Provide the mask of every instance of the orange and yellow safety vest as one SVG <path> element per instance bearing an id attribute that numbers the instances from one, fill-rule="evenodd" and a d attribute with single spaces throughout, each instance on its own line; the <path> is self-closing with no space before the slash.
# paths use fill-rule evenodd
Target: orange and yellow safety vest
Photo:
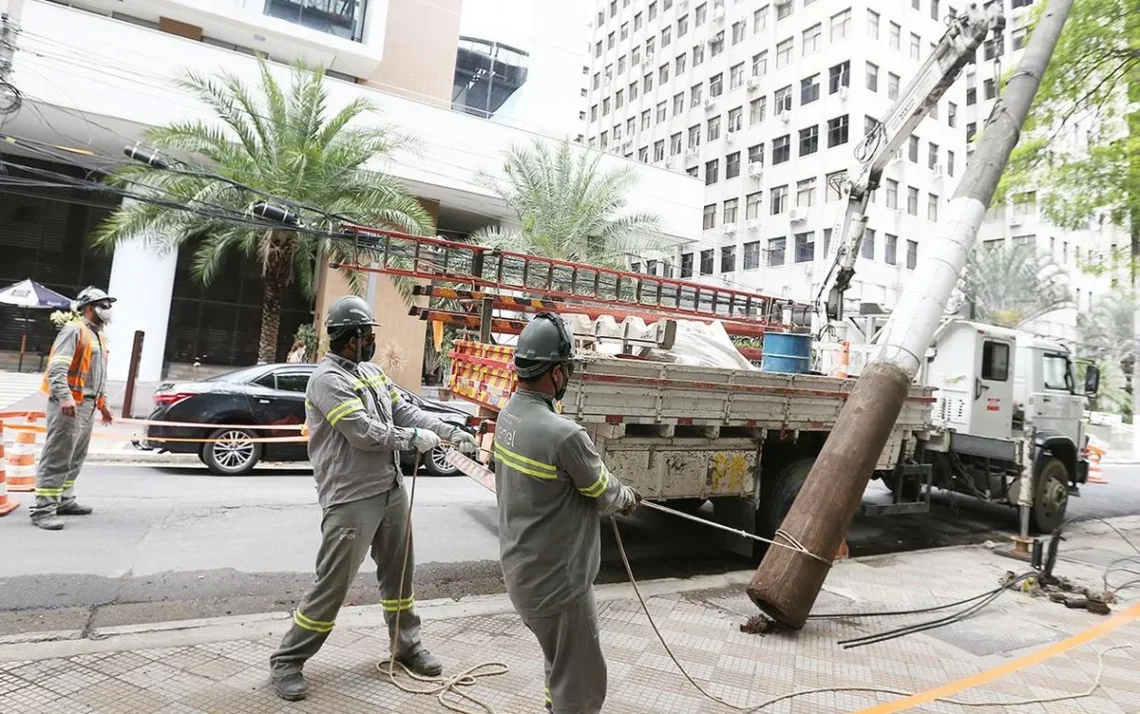
<path id="1" fill-rule="evenodd" d="M 74 353 L 71 357 L 67 375 L 68 387 L 76 404 L 81 404 L 84 400 L 84 394 L 87 376 L 90 374 L 95 342 L 100 345 L 100 352 L 104 350 L 102 340 L 86 323 L 78 322 L 79 332 L 78 339 Z M 47 369 L 40 389 L 45 393 L 50 394 L 50 386 Z M 105 406 L 104 395 L 97 396 L 96 406 L 101 409 Z M 48 371 L 53 360 L 55 349 L 54 345 L 48 357 Z"/>

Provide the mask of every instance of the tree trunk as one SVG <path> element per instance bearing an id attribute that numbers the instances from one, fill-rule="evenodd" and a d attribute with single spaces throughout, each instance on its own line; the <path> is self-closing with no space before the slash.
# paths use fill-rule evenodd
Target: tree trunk
<path id="1" fill-rule="evenodd" d="M 262 317 L 258 356 L 259 362 L 270 363 L 279 361 L 278 356 L 281 298 L 292 278 L 292 268 L 291 237 L 288 233 L 275 231 L 265 239 L 271 243 L 265 253 L 263 265 L 263 276 L 264 286 L 262 306 Z"/>
<path id="2" fill-rule="evenodd" d="M 1134 150 L 1129 158 L 1129 169 L 1128 182 L 1130 246 L 1130 276 L 1133 301 L 1140 300 L 1140 158 Z M 1133 455 L 1140 459 L 1140 310 L 1136 310 L 1133 319 L 1132 374 L 1131 386 Z M 1127 84 L 1128 99 L 1132 107 L 1140 106 L 1140 65 L 1133 65 Z M 1140 111 L 1132 111 L 1128 117 L 1129 143 L 1125 144 L 1128 151 L 1132 150 L 1140 139 Z M 1129 45 L 1134 49 L 1139 49 L 1140 38 L 1132 37 Z"/>

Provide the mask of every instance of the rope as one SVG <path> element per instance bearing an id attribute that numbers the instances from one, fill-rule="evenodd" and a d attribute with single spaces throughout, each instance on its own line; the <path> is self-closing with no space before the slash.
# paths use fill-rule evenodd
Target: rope
<path id="1" fill-rule="evenodd" d="M 411 695 L 433 695 L 444 708 L 462 714 L 498 714 L 489 703 L 461 690 L 475 686 L 480 678 L 506 674 L 511 670 L 506 663 L 490 661 L 477 664 L 451 676 L 425 676 L 414 673 L 403 664 L 396 661 L 396 650 L 399 641 L 401 609 L 397 609 L 395 619 L 395 637 L 390 646 L 390 657 L 376 664 L 378 671 L 400 690 Z M 414 461 L 404 538 L 404 554 L 398 590 L 399 596 L 403 597 L 411 548 L 412 528 L 412 509 L 414 504 L 421 454 L 417 452 Z M 397 666 L 403 676 L 427 686 L 421 686 L 405 683 L 397 672 Z M 478 709 L 467 706 L 464 702 L 472 702 Z"/>
<path id="2" fill-rule="evenodd" d="M 774 697 L 754 705 L 739 705 L 733 704 L 709 692 L 690 675 L 669 646 L 649 610 L 646 599 L 642 594 L 635 578 L 620 535 L 616 518 L 611 517 L 611 523 L 619 553 L 629 581 L 652 629 L 666 652 L 684 678 L 704 697 L 731 710 L 739 712 L 756 712 L 786 700 L 820 693 L 866 693 L 894 695 L 904 697 L 915 696 L 914 692 L 877 687 L 847 686 L 816 688 L 796 691 Z M 1051 697 L 1008 701 L 964 701 L 946 697 L 933 700 L 965 707 L 995 707 L 1026 706 L 1074 700 L 1089 697 L 1101 687 L 1104 668 L 1104 656 L 1111 651 L 1132 648 L 1131 644 L 1108 647 L 1098 652 L 1098 670 L 1092 685 L 1082 692 Z M 791 538 L 793 551 L 798 543 Z M 644 501 L 642 505 L 656 506 Z M 658 510 L 672 511 L 659 506 Z"/>

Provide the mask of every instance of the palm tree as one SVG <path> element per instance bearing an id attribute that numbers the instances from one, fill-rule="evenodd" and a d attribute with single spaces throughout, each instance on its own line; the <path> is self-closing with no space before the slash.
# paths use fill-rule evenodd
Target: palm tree
<path id="1" fill-rule="evenodd" d="M 971 305 L 974 318 L 992 324 L 1015 328 L 1056 310 L 1075 307 L 1070 288 L 1068 276 L 1050 255 L 1038 252 L 1031 246 L 1017 245 L 1010 247 L 977 249 L 971 254 L 959 287 L 966 303 Z"/>
<path id="2" fill-rule="evenodd" d="M 313 296 L 316 262 L 322 255 L 340 264 L 356 264 L 362 249 L 347 240 L 330 238 L 341 219 L 419 234 L 429 231 L 432 220 L 421 204 L 392 177 L 369 168 L 371 164 L 409 146 L 409 142 L 386 127 L 363 122 L 377 107 L 360 97 L 334 113 L 329 111 L 324 69 L 294 65 L 287 94 L 264 60 L 260 60 L 260 87 L 253 88 L 226 71 L 213 78 L 189 71 L 175 83 L 210 108 L 216 120 L 180 122 L 147 130 L 146 140 L 155 147 L 208 165 L 208 170 L 169 170 L 142 164 L 124 166 L 109 177 L 116 185 L 138 188 L 166 203 L 127 201 L 95 232 L 94 243 L 105 248 L 137 237 L 167 248 L 193 247 L 192 276 L 207 286 L 220 275 L 225 259 L 235 253 L 259 260 L 264 281 L 259 360 L 274 361 L 277 356 L 281 297 L 295 282 L 306 296 Z M 306 230 L 267 228 L 239 217 L 259 200 L 281 203 L 297 211 Z M 343 271 L 352 288 L 359 291 L 360 272 Z"/>
<path id="3" fill-rule="evenodd" d="M 1136 387 L 1131 383 L 1132 365 L 1137 358 L 1139 348 L 1134 335 L 1134 316 L 1140 308 L 1140 301 L 1133 294 L 1126 292 L 1112 292 L 1098 298 L 1087 313 L 1078 314 L 1078 328 L 1080 339 L 1080 354 L 1096 360 L 1102 371 L 1100 398 L 1115 405 L 1122 413 L 1131 414 L 1132 404 L 1129 394 Z"/>
<path id="4" fill-rule="evenodd" d="M 658 226 L 657 216 L 640 212 L 625 214 L 627 194 L 638 178 L 632 167 L 603 172 L 599 168 L 602 154 L 572 149 L 568 142 L 562 142 L 555 151 L 538 139 L 528 147 L 513 147 L 505 153 L 504 180 L 481 172 L 481 180 L 501 197 L 518 218 L 520 228 L 485 227 L 471 235 L 474 242 L 545 257 L 609 267 L 625 267 L 627 256 L 659 247 L 657 241 L 649 236 Z"/>

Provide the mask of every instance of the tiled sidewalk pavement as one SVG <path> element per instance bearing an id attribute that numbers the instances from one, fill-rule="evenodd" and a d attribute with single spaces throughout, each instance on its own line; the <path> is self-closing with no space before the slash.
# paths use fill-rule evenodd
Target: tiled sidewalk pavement
<path id="1" fill-rule="evenodd" d="M 344 612 L 328 644 L 306 669 L 312 693 L 304 703 L 285 703 L 272 695 L 266 662 L 288 621 L 280 615 L 146 632 L 141 627 L 96 633 L 105 639 L 0 644 L 0 711 L 9 714 L 159 714 L 312 712 L 326 714 L 443 712 L 434 698 L 405 695 L 380 678 L 374 667 L 386 644 L 380 614 L 367 607 Z M 971 675 L 1095 625 L 1103 618 L 1017 593 L 1007 593 L 974 619 L 942 629 L 849 651 L 835 645 L 843 637 L 889 629 L 925 618 L 813 621 L 802 633 L 762 636 L 741 634 L 737 626 L 755 611 L 738 585 L 726 588 L 721 577 L 721 587 L 684 592 L 695 584 L 663 580 L 645 586 L 654 594 L 649 606 L 680 659 L 711 691 L 737 704 L 754 703 L 796 689 L 850 685 L 922 691 Z M 969 702 L 1047 697 L 1082 691 L 1091 685 L 1098 667 L 1097 652 L 1114 645 L 1136 644 L 1106 655 L 1102 687 L 1093 697 L 1045 705 L 966 708 L 945 703 L 925 704 L 906 711 L 935 713 L 1134 714 L 1140 711 L 1140 621 L 1042 663 L 956 696 Z M 816 612 L 892 609 L 927 606 L 989 590 L 1004 571 L 1023 568 L 978 546 L 876 557 L 839 564 L 816 608 Z M 423 604 L 425 642 L 445 659 L 450 673 L 492 658 L 510 665 L 510 674 L 481 680 L 472 691 L 504 714 L 537 714 L 541 711 L 542 665 L 534 639 L 500 596 L 464 603 Z M 603 645 L 610 663 L 610 695 L 605 711 L 614 714 L 725 712 L 725 708 L 702 699 L 680 676 L 652 633 L 636 601 L 625 587 L 600 588 Z M 1057 574 L 1099 583 L 1107 562 L 1135 552 L 1105 525 L 1093 523 L 1077 526 L 1063 546 Z M 852 693 L 826 694 L 781 702 L 763 711 L 779 714 L 854 712 L 892 698 Z M 1140 518 L 1112 521 L 1140 545 Z"/>

